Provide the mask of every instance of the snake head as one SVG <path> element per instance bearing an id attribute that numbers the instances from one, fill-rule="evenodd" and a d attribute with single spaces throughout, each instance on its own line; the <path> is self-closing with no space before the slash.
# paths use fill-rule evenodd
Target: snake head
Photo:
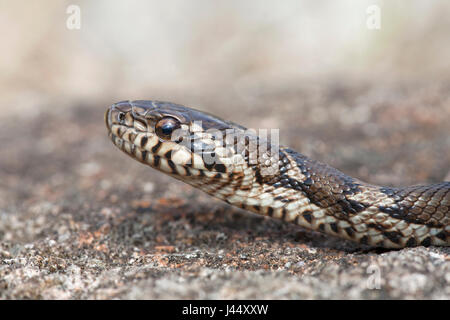
<path id="1" fill-rule="evenodd" d="M 105 113 L 105 120 L 110 138 L 115 145 L 131 157 L 154 168 L 169 174 L 188 183 L 198 185 L 215 185 L 209 180 L 220 181 L 231 180 L 230 175 L 248 179 L 254 175 L 255 168 L 261 168 L 261 162 L 268 164 L 268 159 L 272 159 L 269 165 L 278 164 L 276 158 L 265 155 L 263 159 L 257 156 L 257 151 L 261 144 L 261 139 L 253 132 L 237 124 L 223 120 L 204 112 L 173 103 L 156 101 L 123 101 L 112 105 Z"/>

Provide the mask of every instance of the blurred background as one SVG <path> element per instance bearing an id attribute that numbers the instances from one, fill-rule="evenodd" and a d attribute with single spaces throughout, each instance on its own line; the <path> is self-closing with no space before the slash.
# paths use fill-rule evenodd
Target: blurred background
<path id="1" fill-rule="evenodd" d="M 30 171 L 33 177 L 50 178 L 57 166 L 66 172 L 83 163 L 96 163 L 96 168 L 104 166 L 95 157 L 103 151 L 115 154 L 107 140 L 102 115 L 108 104 L 127 99 L 152 99 L 172 101 L 205 110 L 253 128 L 279 128 L 282 143 L 361 178 L 382 184 L 406 184 L 442 180 L 449 174 L 450 66 L 450 3 L 446 1 L 341 1 L 285 1 L 281 4 L 271 1 L 157 1 L 9 1 L 1 0 L 0 27 L 4 30 L 0 48 L 0 116 L 3 120 L 0 138 L 4 151 L 0 159 L 0 172 L 22 175 Z"/>
<path id="2" fill-rule="evenodd" d="M 281 4 L 271 1 L 159 1 L 9 1 L 1 0 L 0 27 L 4 30 L 0 47 L 0 116 L 4 124 L 0 130 L 0 141 L 4 148 L 0 164 L 0 173 L 23 176 L 27 171 L 44 179 L 55 173 L 54 165 L 67 172 L 84 162 L 104 166 L 95 158 L 98 153 L 111 158 L 102 115 L 108 104 L 127 99 L 152 99 L 172 101 L 205 110 L 253 128 L 280 128 L 281 143 L 340 168 L 347 173 L 381 184 L 406 184 L 442 180 L 449 175 L 450 65 L 449 19 L 450 5 L 448 1 L 341 1 L 285 1 Z"/>
<path id="3" fill-rule="evenodd" d="M 450 4 L 449 0 L 331 1 L 313 0 L 251 1 L 137 1 L 50 1 L 0 0 L 0 147 L 0 298 L 245 298 L 406 298 L 448 298 L 448 287 L 443 281 L 446 270 L 430 263 L 442 259 L 417 260 L 417 251 L 411 251 L 411 262 L 382 261 L 386 283 L 410 274 L 409 266 L 415 265 L 413 272 L 432 264 L 433 271 L 423 271 L 421 282 L 406 279 L 404 287 L 394 284 L 378 290 L 366 290 L 365 254 L 343 254 L 359 250 L 357 246 L 272 220 L 244 213 L 125 156 L 109 142 L 102 114 L 111 103 L 128 99 L 150 99 L 165 100 L 201 109 L 252 128 L 279 128 L 281 143 L 363 180 L 380 185 L 398 186 L 450 180 Z M 247 273 L 210 277 L 229 270 L 264 270 L 268 277 Z M 293 277 L 277 278 L 283 269 Z M 360 279 L 348 280 L 345 275 L 362 275 Z M 321 266 L 331 266 L 338 261 L 327 274 Z"/>
<path id="4" fill-rule="evenodd" d="M 357 1 L 308 1 L 288 0 L 280 4 L 274 1 L 169 1 L 44 1 L 34 2 L 1 0 L 0 25 L 2 31 L 0 70 L 0 103 L 3 116 L 10 112 L 37 112 L 45 105 L 69 105 L 74 101 L 89 103 L 94 107 L 100 101 L 140 98 L 178 99 L 185 103 L 200 102 L 207 96 L 223 95 L 230 100 L 244 99 L 250 108 L 262 107 L 251 104 L 252 95 L 280 88 L 292 88 L 329 79 L 338 83 L 368 79 L 381 86 L 395 80 L 415 80 L 448 78 L 450 66 L 449 18 L 450 5 L 449 1 Z M 72 14 L 65 13 L 72 4 L 80 8 L 80 29 L 69 29 L 66 25 Z M 373 12 L 370 8 L 375 5 L 380 11 L 380 29 L 370 29 L 367 25 Z"/>

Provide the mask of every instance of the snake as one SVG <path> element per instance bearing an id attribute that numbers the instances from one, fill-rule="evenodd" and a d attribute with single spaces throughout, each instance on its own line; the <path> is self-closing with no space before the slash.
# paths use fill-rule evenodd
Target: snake
<path id="1" fill-rule="evenodd" d="M 419 246 L 450 246 L 450 182 L 400 187 L 389 187 L 373 185 L 352 177 L 324 163 L 312 159 L 287 147 L 278 144 L 277 140 L 233 122 L 224 120 L 206 112 L 175 103 L 152 100 L 128 100 L 112 104 L 105 113 L 105 121 L 109 136 L 114 145 L 134 159 L 184 182 L 232 205 L 255 213 L 293 223 L 304 228 L 369 246 L 385 248 L 399 248 Z"/>

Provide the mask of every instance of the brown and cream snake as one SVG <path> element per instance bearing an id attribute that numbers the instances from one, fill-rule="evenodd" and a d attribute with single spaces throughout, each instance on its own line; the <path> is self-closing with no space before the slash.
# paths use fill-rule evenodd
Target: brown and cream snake
<path id="1" fill-rule="evenodd" d="M 327 165 L 310 159 L 288 148 L 277 146 L 243 127 L 200 111 L 173 103 L 144 101 L 125 101 L 114 104 L 106 112 L 105 119 L 111 140 L 120 149 L 133 158 L 202 190 L 233 205 L 264 215 L 294 223 L 303 227 L 368 245 L 390 248 L 424 245 L 450 246 L 450 182 L 396 188 L 371 185 L 349 176 Z"/>

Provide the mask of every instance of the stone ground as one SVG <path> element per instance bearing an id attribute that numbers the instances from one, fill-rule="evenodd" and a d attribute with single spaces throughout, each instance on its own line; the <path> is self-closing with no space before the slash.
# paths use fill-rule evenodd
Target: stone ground
<path id="1" fill-rule="evenodd" d="M 103 121 L 103 112 L 112 101 L 61 105 L 56 102 L 30 108 L 30 112 L 20 114 L 3 109 L 1 117 L 0 142 L 0 299 L 376 299 L 450 299 L 449 248 L 421 247 L 390 251 L 363 247 L 233 208 L 194 189 L 134 161 L 115 149 L 108 139 Z M 345 84 L 331 81 L 327 83 L 301 83 L 296 86 L 281 88 L 250 88 L 236 97 L 213 95 L 197 98 L 176 96 L 174 102 L 187 103 L 250 127 L 279 128 L 282 143 L 319 160 L 326 162 L 353 176 L 376 184 L 401 185 L 450 180 L 450 82 L 394 84 L 367 83 Z"/>

